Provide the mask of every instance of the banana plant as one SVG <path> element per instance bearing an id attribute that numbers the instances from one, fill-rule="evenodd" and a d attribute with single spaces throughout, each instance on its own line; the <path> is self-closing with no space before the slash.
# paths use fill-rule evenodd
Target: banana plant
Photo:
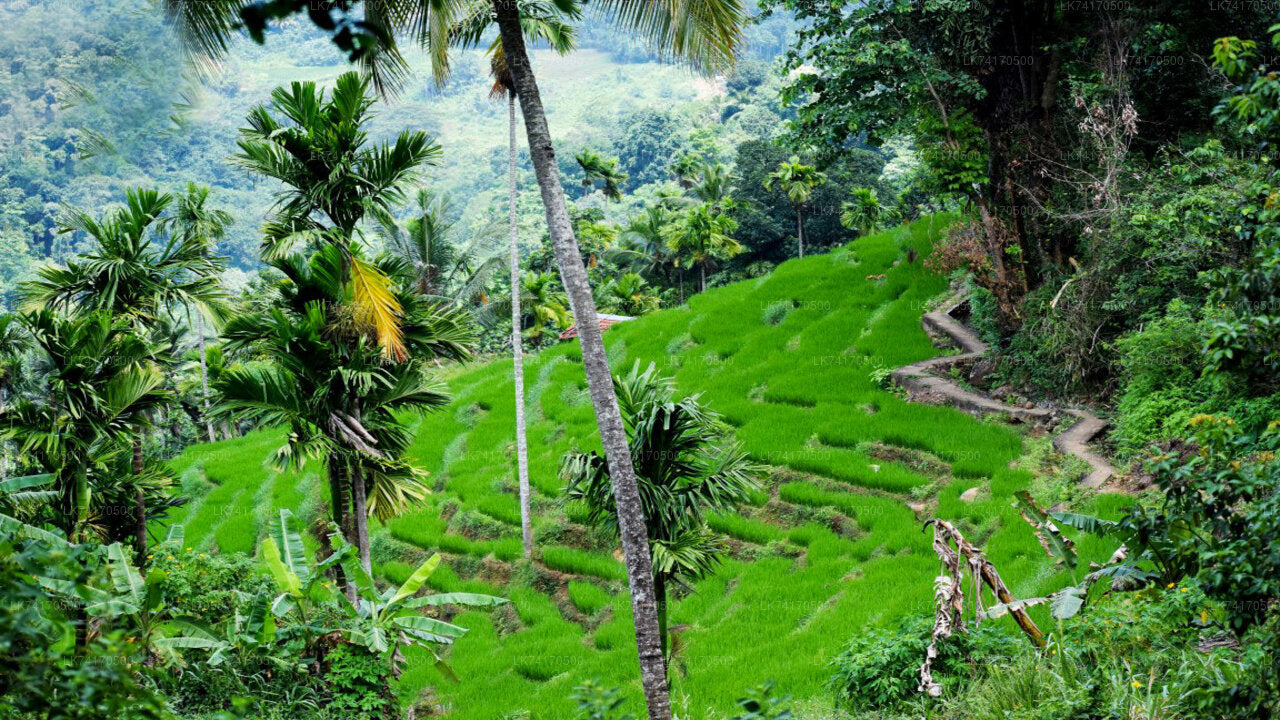
<path id="1" fill-rule="evenodd" d="M 0 482 L 0 531 L 9 532 L 20 538 L 45 541 L 56 547 L 66 547 L 68 543 L 65 537 L 27 522 L 38 519 L 42 511 L 56 501 L 58 494 L 52 487 L 55 479 L 53 473 L 40 474 L 6 478 Z"/>
<path id="2" fill-rule="evenodd" d="M 263 543 L 262 558 L 283 592 L 271 605 L 277 617 L 297 613 L 304 624 L 317 603 L 335 604 L 345 616 L 342 627 L 319 629 L 322 633 L 337 632 L 349 643 L 360 646 L 381 657 L 389 657 L 393 674 L 399 678 L 404 661 L 400 647 L 420 644 L 431 651 L 441 672 L 450 678 L 454 675 L 436 651 L 435 647 L 448 645 L 467 632 L 465 628 L 422 614 L 423 609 L 450 606 L 493 607 L 507 602 L 506 598 L 474 593 L 449 593 L 419 596 L 418 592 L 441 563 L 440 554 L 434 554 L 417 568 L 403 584 L 380 591 L 336 526 L 331 526 L 330 542 L 334 544 L 334 553 L 313 567 L 308 561 L 300 534 L 292 528 L 292 513 L 283 509 L 271 525 L 271 540 Z M 326 570 L 338 565 L 357 589 L 356 601 L 352 602 L 325 579 Z"/>
<path id="3" fill-rule="evenodd" d="M 166 666 L 183 665 L 181 649 L 217 648 L 217 641 L 201 632 L 194 625 L 170 616 L 162 588 L 163 571 L 153 570 L 144 575 L 133 565 L 129 552 L 118 542 L 105 547 L 106 568 L 105 582 L 80 582 L 42 577 L 37 578 L 39 583 L 56 594 L 80 604 L 88 617 L 99 619 L 106 623 L 123 625 L 142 649 L 147 662 L 158 660 Z M 166 539 L 166 543 L 181 543 L 182 533 L 180 526 L 174 526 Z"/>
<path id="4" fill-rule="evenodd" d="M 437 647 L 450 645 L 467 632 L 465 628 L 422 614 L 423 609 L 451 606 L 492 607 L 507 603 L 506 598 L 476 593 L 446 593 L 418 596 L 419 591 L 442 562 L 438 552 L 426 560 L 398 587 L 389 587 L 381 591 L 350 552 L 340 549 L 344 572 L 354 579 L 358 590 L 358 602 L 344 602 L 343 607 L 347 614 L 347 625 L 340 629 L 346 640 L 382 657 L 389 656 L 393 675 L 399 678 L 405 660 L 400 647 L 417 645 L 427 648 L 435 659 L 437 669 L 446 676 L 456 680 L 454 673 L 437 652 Z"/>

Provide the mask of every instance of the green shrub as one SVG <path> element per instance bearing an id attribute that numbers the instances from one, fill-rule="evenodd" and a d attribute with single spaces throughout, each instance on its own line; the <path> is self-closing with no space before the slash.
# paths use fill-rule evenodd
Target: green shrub
<path id="1" fill-rule="evenodd" d="M 395 700 L 389 689 L 390 670 L 386 662 L 364 649 L 349 644 L 339 644 L 326 657 L 329 667 L 324 676 L 332 693 L 330 709 L 335 718 L 362 720 L 369 718 L 390 718 L 397 717 Z"/>
<path id="2" fill-rule="evenodd" d="M 848 648 L 833 660 L 829 686 L 842 706 L 855 711 L 876 710 L 891 710 L 914 695 L 920 680 L 919 672 L 930 640 L 934 618 L 926 616 L 904 617 L 895 628 L 874 628 L 857 637 Z M 958 632 L 940 643 L 932 671 L 934 679 L 944 687 L 944 693 L 950 693 L 974 676 L 976 666 L 1005 662 L 1023 641 L 990 624 L 970 628 L 968 633 Z"/>
<path id="3" fill-rule="evenodd" d="M 211 554 L 177 546 L 171 543 L 162 543 L 154 548 L 149 569 L 163 573 L 159 585 L 174 614 L 185 614 L 200 618 L 218 618 L 224 616 L 230 608 L 235 606 L 235 594 L 240 593 L 249 595 L 274 591 L 275 585 L 250 556 L 239 553 Z"/>

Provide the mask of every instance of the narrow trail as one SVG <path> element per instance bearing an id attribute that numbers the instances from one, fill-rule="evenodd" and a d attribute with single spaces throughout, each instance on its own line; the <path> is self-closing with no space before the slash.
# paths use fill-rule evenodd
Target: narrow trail
<path id="1" fill-rule="evenodd" d="M 922 324 L 928 333 L 947 336 L 961 350 L 960 354 L 940 356 L 899 368 L 892 373 L 893 382 L 906 390 L 913 401 L 950 405 L 972 414 L 1003 413 L 1019 421 L 1035 425 L 1052 426 L 1065 414 L 1078 420 L 1053 440 L 1054 447 L 1060 452 L 1078 457 L 1090 465 L 1092 471 L 1080 482 L 1083 487 L 1098 488 L 1117 473 L 1116 469 L 1103 457 L 1089 448 L 1088 442 L 1106 427 L 1107 422 L 1084 410 L 1016 406 L 998 401 L 985 394 L 964 388 L 939 374 L 955 364 L 980 360 L 986 356 L 989 347 L 951 313 L 967 301 L 968 297 L 954 296 L 939 309 L 922 315 Z"/>

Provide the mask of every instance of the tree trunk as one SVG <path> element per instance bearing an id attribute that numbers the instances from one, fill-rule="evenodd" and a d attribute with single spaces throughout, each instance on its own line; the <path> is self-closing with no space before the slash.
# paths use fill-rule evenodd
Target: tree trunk
<path id="1" fill-rule="evenodd" d="M 804 227 L 802 210 L 798 207 L 796 209 L 797 216 L 798 244 L 798 258 L 804 258 Z"/>
<path id="2" fill-rule="evenodd" d="M 669 655 L 668 624 L 668 608 L 665 576 L 660 573 L 654 579 L 661 647 L 664 663 L 668 661 Z"/>
<path id="3" fill-rule="evenodd" d="M 347 494 L 344 481 L 345 473 L 345 464 L 341 463 L 337 454 L 332 454 L 328 457 L 327 468 L 329 478 L 332 520 L 345 537 L 349 524 L 347 520 Z M 341 566 L 333 566 L 335 577 L 341 585 L 348 600 L 354 604 L 356 600 L 356 589 L 342 571 Z"/>
<path id="4" fill-rule="evenodd" d="M 203 315 L 197 311 L 196 315 L 197 319 L 198 344 L 202 393 L 202 406 L 209 442 L 215 442 L 216 438 L 213 421 L 210 417 L 208 375 L 207 371 L 206 350 Z"/>
<path id="5" fill-rule="evenodd" d="M 135 502 L 136 542 L 135 546 L 137 559 L 136 563 L 140 568 L 145 560 L 147 553 L 147 517 L 144 492 L 138 486 L 135 490 Z M 143 473 L 144 461 L 141 436 L 134 436 L 132 450 L 132 468 L 135 484 Z"/>
<path id="6" fill-rule="evenodd" d="M 706 288 L 706 275 L 705 262 L 700 265 L 700 288 L 699 292 L 705 292 Z"/>
<path id="7" fill-rule="evenodd" d="M 509 205 L 509 258 L 512 293 L 512 343 L 515 402 L 517 469 L 524 559 L 529 560 L 532 554 L 533 540 L 532 536 L 525 407 L 520 294 L 516 165 L 517 145 L 516 116 L 516 99 L 514 93 L 508 91 L 509 137 L 509 171 L 508 175 Z"/>
<path id="8" fill-rule="evenodd" d="M 367 498 L 367 489 L 365 477 L 358 459 L 352 462 L 352 488 L 355 543 L 359 554 L 360 562 L 366 573 L 372 576 L 368 523 Z"/>
<path id="9" fill-rule="evenodd" d="M 671 720 L 672 716 L 658 625 L 651 560 L 639 492 L 591 291 L 578 246 L 572 230 L 543 106 L 524 43 L 518 6 L 515 0 L 492 0 L 509 69 L 521 105 L 531 157 L 545 207 L 549 230 L 562 278 L 577 324 L 585 371 L 612 482 L 631 595 L 642 684 L 650 720 Z"/>
<path id="10" fill-rule="evenodd" d="M 89 487 L 87 477 L 87 468 L 80 466 L 75 469 L 74 482 L 74 496 L 73 500 L 74 520 L 70 537 L 71 543 L 81 543 L 85 541 L 84 534 L 90 504 Z"/>

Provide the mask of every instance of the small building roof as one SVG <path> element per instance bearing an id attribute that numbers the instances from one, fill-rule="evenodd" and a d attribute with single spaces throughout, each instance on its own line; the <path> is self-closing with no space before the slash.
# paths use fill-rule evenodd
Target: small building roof
<path id="1" fill-rule="evenodd" d="M 598 318 L 601 332 L 609 327 L 618 323 L 633 320 L 632 316 L 617 315 L 613 314 L 599 313 Z M 576 322 L 559 335 L 560 340 L 568 340 L 578 337 L 577 327 Z"/>

